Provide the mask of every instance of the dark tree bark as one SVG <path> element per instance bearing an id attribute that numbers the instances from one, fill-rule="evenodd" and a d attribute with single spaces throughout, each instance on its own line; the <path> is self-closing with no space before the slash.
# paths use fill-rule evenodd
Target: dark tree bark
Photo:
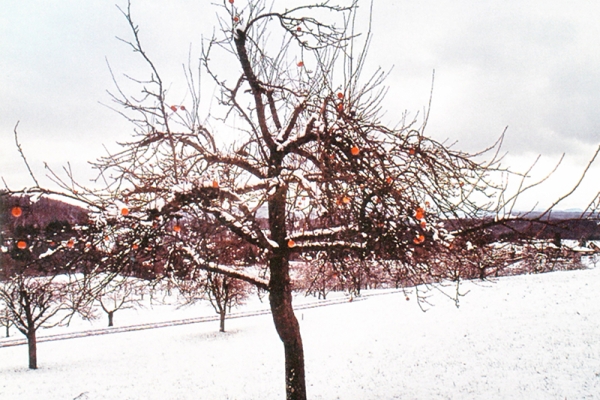
<path id="1" fill-rule="evenodd" d="M 3 315 L 0 317 L 0 321 L 1 323 L 5 328 L 5 334 L 7 338 L 10 336 L 10 327 L 12 324 L 11 318 L 10 320 L 9 315 L 8 309 L 4 309 L 2 312 Z"/>
<path id="2" fill-rule="evenodd" d="M 279 245 L 279 249 L 275 250 L 269 260 L 270 278 L 269 297 L 271 310 L 276 330 L 284 346 L 285 358 L 285 369 L 286 399 L 291 400 L 306 400 L 306 392 L 303 346 L 298 322 L 292 306 L 292 290 L 289 273 L 289 251 L 286 240 L 285 211 L 287 187 L 279 187 L 269 203 L 269 223 L 272 237 Z"/>
<path id="3" fill-rule="evenodd" d="M 225 332 L 225 322 L 226 312 L 224 308 L 219 314 L 220 316 L 220 332 Z"/>
<path id="4" fill-rule="evenodd" d="M 221 298 L 217 300 L 219 304 L 220 326 L 220 332 L 225 332 L 225 320 L 229 299 L 229 294 L 227 278 L 223 277 L 221 281 Z"/>
<path id="5" fill-rule="evenodd" d="M 114 311 L 110 311 L 109 313 L 108 311 L 108 326 L 111 327 L 113 326 L 113 321 Z"/>
<path id="6" fill-rule="evenodd" d="M 27 333 L 28 348 L 29 356 L 29 369 L 37 369 L 37 347 L 36 330 L 32 329 Z"/>
<path id="7" fill-rule="evenodd" d="M 298 321 L 294 313 L 292 305 L 292 297 L 289 273 L 289 263 L 287 257 L 275 255 L 269 262 L 271 274 L 271 281 L 270 294 L 269 298 L 274 324 L 279 336 L 284 345 L 285 359 L 286 398 L 290 400 L 306 400 L 306 394 L 303 346 Z"/>

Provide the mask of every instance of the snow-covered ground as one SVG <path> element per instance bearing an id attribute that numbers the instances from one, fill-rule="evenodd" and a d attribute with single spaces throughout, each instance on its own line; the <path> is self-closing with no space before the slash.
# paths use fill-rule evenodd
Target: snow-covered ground
<path id="1" fill-rule="evenodd" d="M 600 268 L 587 270 L 501 278 L 495 283 L 465 283 L 462 290 L 470 290 L 458 309 L 440 293 L 432 293 L 433 306 L 424 314 L 412 298 L 407 302 L 403 293 L 374 296 L 365 300 L 297 311 L 304 339 L 309 399 L 569 399 L 600 398 Z M 0 399 L 283 399 L 283 351 L 269 315 L 229 320 L 227 333 L 218 333 L 218 322 L 213 322 L 42 343 L 38 347 L 39 370 L 27 370 L 27 346 L 0 347 Z M 166 305 L 139 311 L 126 310 L 115 314 L 116 325 L 210 314 L 204 305 L 175 311 Z M 251 302 L 246 309 L 260 308 L 260 303 Z"/>

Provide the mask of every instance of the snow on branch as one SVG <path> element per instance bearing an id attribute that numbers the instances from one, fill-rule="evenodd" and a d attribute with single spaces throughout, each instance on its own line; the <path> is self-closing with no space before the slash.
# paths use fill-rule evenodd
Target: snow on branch
<path id="1" fill-rule="evenodd" d="M 261 289 L 265 290 L 269 290 L 269 281 L 265 279 L 258 277 L 228 266 L 217 264 L 213 262 L 209 262 L 201 258 L 192 248 L 185 246 L 181 248 L 190 257 L 198 268 L 211 272 L 217 273 L 250 283 Z"/>
<path id="2" fill-rule="evenodd" d="M 341 241 L 326 242 L 320 241 L 322 242 L 317 242 L 299 243 L 295 245 L 294 250 L 301 252 L 314 251 L 330 251 L 336 249 L 363 250 L 367 248 L 366 243 Z"/>
<path id="3" fill-rule="evenodd" d="M 355 233 L 359 231 L 356 226 L 341 226 L 337 227 L 317 229 L 289 235 L 289 239 L 305 240 L 305 239 L 321 237 L 332 236 L 340 233 L 351 232 Z"/>
<path id="4" fill-rule="evenodd" d="M 228 212 L 217 207 L 208 207 L 206 210 L 216 217 L 219 221 L 229 228 L 233 232 L 250 243 L 263 248 L 272 248 L 272 242 L 266 237 L 264 233 L 257 225 L 254 221 L 248 221 L 251 223 L 241 223 L 238 218 L 237 218 Z"/>

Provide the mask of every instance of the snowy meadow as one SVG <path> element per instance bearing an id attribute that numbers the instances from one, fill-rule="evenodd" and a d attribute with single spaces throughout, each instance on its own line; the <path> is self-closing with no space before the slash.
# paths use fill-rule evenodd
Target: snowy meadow
<path id="1" fill-rule="evenodd" d="M 466 282 L 461 289 L 467 293 L 457 309 L 440 291 L 431 292 L 429 311 L 423 313 L 412 298 L 402 293 L 382 294 L 371 290 L 365 300 L 297 311 L 306 351 L 308 397 L 314 399 L 517 399 L 569 399 L 600 398 L 600 305 L 597 292 L 600 282 L 600 268 L 586 270 L 506 277 L 493 282 Z M 269 315 L 227 320 L 227 333 L 218 333 L 218 321 L 42 343 L 38 345 L 40 369 L 27 369 L 27 346 L 0 347 L 0 399 L 278 399 L 284 396 L 281 346 Z M 199 305 L 184 310 L 169 306 L 124 311 L 116 316 L 117 325 L 210 314 L 210 308 Z M 260 308 L 260 302 L 251 302 L 240 310 Z M 102 320 L 94 323 L 99 327 L 106 322 Z M 70 330 L 83 329 L 82 323 Z"/>

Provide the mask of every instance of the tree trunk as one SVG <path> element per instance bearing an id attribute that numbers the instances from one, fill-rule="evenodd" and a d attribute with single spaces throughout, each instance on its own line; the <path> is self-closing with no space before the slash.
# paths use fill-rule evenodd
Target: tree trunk
<path id="1" fill-rule="evenodd" d="M 29 368 L 32 369 L 37 369 L 37 351 L 36 332 L 35 330 L 31 329 L 26 336 L 27 336 L 28 343 L 29 361 Z"/>
<path id="2" fill-rule="evenodd" d="M 284 346 L 285 360 L 285 383 L 287 400 L 306 400 L 306 391 L 303 346 L 298 321 L 295 316 L 292 306 L 292 290 L 289 273 L 289 263 L 290 251 L 288 247 L 286 223 L 286 202 L 287 186 L 279 186 L 269 201 L 269 226 L 271 233 L 271 239 L 278 243 L 278 248 L 274 249 L 268 260 L 270 273 L 269 290 L 270 305 L 275 327 Z M 282 159 L 280 153 L 275 153 L 270 165 L 279 167 Z"/>
<path id="3" fill-rule="evenodd" d="M 220 314 L 220 332 L 225 332 L 225 325 L 226 309 L 224 308 L 220 311 L 219 316 Z"/>
<path id="4" fill-rule="evenodd" d="M 486 277 L 486 266 L 480 266 L 479 275 L 480 280 L 484 281 Z"/>
<path id="5" fill-rule="evenodd" d="M 284 345 L 285 359 L 286 399 L 291 400 L 306 400 L 306 391 L 303 346 L 298 321 L 294 313 L 292 306 L 292 298 L 290 280 L 288 270 L 288 262 L 287 257 L 280 256 L 270 259 L 271 278 L 270 283 L 270 293 L 269 297 L 272 315 L 277 332 Z"/>
<path id="6" fill-rule="evenodd" d="M 113 326 L 113 319 L 114 311 L 110 311 L 109 313 L 108 311 L 108 326 L 111 327 Z"/>
<path id="7" fill-rule="evenodd" d="M 10 325 L 7 324 L 6 327 L 6 337 L 8 338 L 10 335 L 10 330 L 9 332 Z"/>

